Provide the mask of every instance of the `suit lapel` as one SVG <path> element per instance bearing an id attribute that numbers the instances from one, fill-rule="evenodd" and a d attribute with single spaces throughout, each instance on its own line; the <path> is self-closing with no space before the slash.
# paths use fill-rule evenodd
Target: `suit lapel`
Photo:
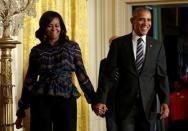
<path id="1" fill-rule="evenodd" d="M 133 49 L 132 37 L 132 33 L 128 35 L 128 37 L 127 41 L 129 42 L 128 45 L 128 49 L 129 53 L 128 54 L 130 55 L 132 66 L 134 69 L 136 74 L 138 74 L 135 63 L 135 59 Z"/>
<path id="2" fill-rule="evenodd" d="M 131 60 L 134 65 L 135 65 L 135 61 L 133 49 L 132 36 L 132 34 L 130 34 L 128 38 L 128 41 L 131 43 L 128 43 L 128 47 L 129 49 L 128 50 L 130 51 L 129 55 L 130 53 Z"/>
<path id="3" fill-rule="evenodd" d="M 126 50 L 130 53 L 128 53 L 130 56 L 132 65 L 134 66 L 132 66 L 134 69 L 136 74 L 138 75 L 138 73 L 135 63 L 135 59 L 133 49 L 132 37 L 132 33 L 128 35 L 127 39 L 122 40 L 126 43 L 123 44 L 129 44 L 127 45 L 128 49 L 127 47 L 128 50 Z M 152 53 L 150 53 L 152 46 L 153 43 L 152 42 L 151 38 L 147 36 L 146 37 L 146 50 L 145 57 L 141 73 L 145 70 L 145 67 L 146 69 L 148 65 L 149 67 L 149 57 L 151 57 L 150 54 Z"/>
<path id="4" fill-rule="evenodd" d="M 151 57 L 150 54 L 151 49 L 153 45 L 151 44 L 153 44 L 151 39 L 148 37 L 146 37 L 146 50 L 144 62 L 142 72 L 146 69 L 144 68 L 148 68 L 146 67 L 148 66 L 150 62 L 149 61 L 149 57 Z"/>

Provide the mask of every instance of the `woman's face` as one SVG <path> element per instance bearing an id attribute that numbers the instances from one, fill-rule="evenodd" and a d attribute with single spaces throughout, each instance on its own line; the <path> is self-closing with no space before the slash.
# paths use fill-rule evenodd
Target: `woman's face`
<path id="1" fill-rule="evenodd" d="M 46 34 L 48 38 L 50 41 L 54 41 L 58 40 L 60 35 L 61 30 L 60 21 L 59 23 L 59 18 L 54 18 L 49 24 L 46 29 Z"/>

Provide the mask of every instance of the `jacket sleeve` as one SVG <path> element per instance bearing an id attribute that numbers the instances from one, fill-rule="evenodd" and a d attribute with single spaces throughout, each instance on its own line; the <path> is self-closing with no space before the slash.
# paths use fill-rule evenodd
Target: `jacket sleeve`
<path id="1" fill-rule="evenodd" d="M 105 64 L 100 66 L 99 77 L 98 89 L 97 93 L 98 99 L 97 99 L 99 102 L 106 103 L 107 101 L 108 94 L 110 90 L 114 85 L 115 84 L 117 84 L 119 77 L 119 73 L 117 65 L 117 42 L 113 40 L 111 44 Z"/>
<path id="2" fill-rule="evenodd" d="M 25 117 L 25 109 L 29 108 L 30 107 L 31 91 L 34 85 L 35 82 L 36 84 L 37 74 L 37 57 L 38 59 L 36 51 L 33 49 L 32 48 L 29 58 L 29 64 L 26 76 L 24 80 L 22 91 L 21 97 L 18 102 L 18 109 L 16 115 L 21 118 Z"/>
<path id="3" fill-rule="evenodd" d="M 83 63 L 81 51 L 79 45 L 75 43 L 74 56 L 74 62 L 76 69 L 75 73 L 76 73 L 77 78 L 81 88 L 84 93 L 86 99 L 88 103 L 92 103 L 93 104 L 96 100 L 96 94 L 94 90 L 93 86 L 87 74 Z"/>
<path id="4" fill-rule="evenodd" d="M 106 104 L 107 99 L 109 90 L 112 90 L 110 89 L 117 87 L 115 86 L 118 82 L 119 76 L 119 74 L 118 70 L 114 71 L 114 73 L 112 75 L 110 80 L 107 80 L 110 78 L 107 76 L 106 67 L 106 58 L 102 60 L 101 60 L 100 64 L 99 73 L 98 81 L 97 96 L 97 100 L 98 102 Z"/>
<path id="5" fill-rule="evenodd" d="M 165 52 L 163 44 L 161 44 L 161 46 L 160 50 L 158 54 L 157 64 L 156 73 L 156 79 L 157 87 L 157 91 L 159 98 L 161 104 L 164 103 L 168 104 L 169 102 L 169 86 L 167 72 L 166 63 L 166 59 Z"/>

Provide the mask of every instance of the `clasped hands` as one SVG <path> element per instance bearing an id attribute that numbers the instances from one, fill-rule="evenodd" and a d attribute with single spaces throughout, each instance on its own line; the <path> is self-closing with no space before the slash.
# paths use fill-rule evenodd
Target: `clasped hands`
<path id="1" fill-rule="evenodd" d="M 104 117 L 106 112 L 108 109 L 106 105 L 102 103 L 98 103 L 94 105 L 93 106 L 93 110 L 97 116 Z"/>

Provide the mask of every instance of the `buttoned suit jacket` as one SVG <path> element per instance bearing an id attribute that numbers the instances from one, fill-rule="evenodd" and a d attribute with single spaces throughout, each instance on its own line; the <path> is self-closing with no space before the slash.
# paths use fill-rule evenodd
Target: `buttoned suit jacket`
<path id="1" fill-rule="evenodd" d="M 119 81 L 116 92 L 116 103 L 117 119 L 124 119 L 129 113 L 135 101 L 137 95 L 139 90 L 142 102 L 143 108 L 147 119 L 153 119 L 157 114 L 157 104 L 156 93 L 159 97 L 160 103 L 168 103 L 169 99 L 169 87 L 167 74 L 166 67 L 166 63 L 165 52 L 163 44 L 156 40 L 155 40 L 148 36 L 146 36 L 146 51 L 143 65 L 142 70 L 139 74 L 136 68 L 135 63 L 135 59 L 133 51 L 132 37 L 132 33 L 127 35 L 119 37 L 113 40 L 107 57 L 106 66 L 106 79 L 103 88 L 99 94 L 99 98 L 101 102 L 106 103 L 108 94 L 108 92 L 112 86 L 109 86 L 112 84 L 111 79 L 112 74 L 116 68 L 119 70 Z"/>

